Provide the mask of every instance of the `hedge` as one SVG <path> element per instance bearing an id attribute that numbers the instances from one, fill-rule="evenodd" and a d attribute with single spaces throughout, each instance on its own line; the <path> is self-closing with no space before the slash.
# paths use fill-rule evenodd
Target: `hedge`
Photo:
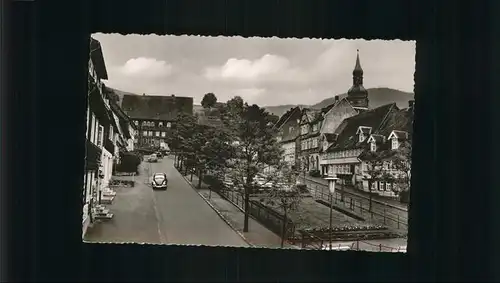
<path id="1" fill-rule="evenodd" d="M 405 203 L 409 203 L 410 199 L 410 191 L 408 190 L 404 190 L 399 193 L 400 201 L 400 202 Z"/>
<path id="2" fill-rule="evenodd" d="M 139 174 L 139 170 L 138 169 L 142 159 L 140 155 L 133 153 L 123 153 L 120 158 L 121 162 L 117 164 L 115 168 L 116 172 L 126 172 Z"/>
<path id="3" fill-rule="evenodd" d="M 315 169 L 316 170 L 311 170 L 309 173 L 310 176 L 313 177 L 321 177 L 321 172 L 319 170 Z"/>

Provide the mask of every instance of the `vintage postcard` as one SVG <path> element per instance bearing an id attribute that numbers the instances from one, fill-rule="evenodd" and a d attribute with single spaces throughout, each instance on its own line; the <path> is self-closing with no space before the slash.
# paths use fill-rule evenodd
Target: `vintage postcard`
<path id="1" fill-rule="evenodd" d="M 83 199 L 82 237 L 84 241 L 94 243 L 140 243 L 275 248 L 335 251 L 356 250 L 379 252 L 406 252 L 410 187 L 414 101 L 415 41 L 381 41 L 179 36 L 93 34 L 89 39 L 87 128 Z"/>

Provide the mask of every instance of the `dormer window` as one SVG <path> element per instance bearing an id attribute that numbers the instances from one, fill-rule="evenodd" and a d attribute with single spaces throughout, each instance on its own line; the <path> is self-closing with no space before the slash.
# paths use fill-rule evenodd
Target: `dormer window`
<path id="1" fill-rule="evenodd" d="M 281 142 L 282 138 L 283 137 L 279 136 L 276 138 L 277 142 Z"/>
<path id="2" fill-rule="evenodd" d="M 371 127 L 361 126 L 359 126 L 357 131 L 356 132 L 356 133 L 359 137 L 359 141 L 360 143 L 364 141 L 369 136 L 370 136 L 372 129 Z"/>
<path id="3" fill-rule="evenodd" d="M 359 133 L 359 141 L 360 143 L 364 141 L 365 139 L 365 135 L 363 133 Z"/>
<path id="4" fill-rule="evenodd" d="M 393 138 L 391 142 L 391 148 L 394 150 L 399 148 L 399 142 L 397 138 Z"/>
<path id="5" fill-rule="evenodd" d="M 370 149 L 372 152 L 376 152 L 377 148 L 376 141 L 375 143 L 374 141 L 370 143 Z"/>
<path id="6" fill-rule="evenodd" d="M 166 125 L 167 128 L 170 128 L 171 127 L 171 123 L 169 122 L 167 122 Z"/>
<path id="7" fill-rule="evenodd" d="M 394 150 L 399 148 L 400 144 L 400 140 L 404 140 L 408 138 L 408 136 L 407 132 L 401 131 L 397 131 L 395 130 L 391 132 L 388 139 L 392 140 L 391 141 L 391 149 Z"/>
<path id="8" fill-rule="evenodd" d="M 163 122 L 159 122 L 158 125 L 158 127 L 163 127 Z"/>
<path id="9" fill-rule="evenodd" d="M 317 131 L 318 129 L 318 124 L 314 124 L 313 127 L 313 131 Z"/>
<path id="10" fill-rule="evenodd" d="M 294 127 L 291 126 L 289 129 L 289 131 L 291 134 L 294 130 Z"/>

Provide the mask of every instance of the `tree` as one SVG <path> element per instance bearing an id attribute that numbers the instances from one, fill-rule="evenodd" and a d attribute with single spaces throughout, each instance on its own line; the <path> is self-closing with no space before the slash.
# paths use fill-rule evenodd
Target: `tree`
<path id="1" fill-rule="evenodd" d="M 206 94 L 205 94 L 201 102 L 202 106 L 207 109 L 214 107 L 217 102 L 217 97 L 212 93 L 208 93 Z"/>
<path id="2" fill-rule="evenodd" d="M 289 212 L 298 208 L 302 200 L 302 195 L 298 185 L 298 177 L 300 172 L 290 168 L 290 167 L 282 165 L 274 176 L 272 183 L 272 187 L 261 201 L 262 202 L 273 207 L 279 208 L 283 213 L 283 221 L 281 229 L 281 247 L 284 247 L 284 242 L 287 237 L 287 232 L 288 216 Z"/>
<path id="3" fill-rule="evenodd" d="M 412 145 L 410 141 L 402 142 L 392 158 L 392 163 L 394 168 L 399 173 L 395 176 L 396 186 L 393 190 L 399 193 L 403 192 L 408 195 L 411 184 L 411 177 L 412 155 Z"/>
<path id="4" fill-rule="evenodd" d="M 385 175 L 386 171 L 384 168 L 384 163 L 386 162 L 380 152 L 366 151 L 363 155 L 363 160 L 367 165 L 367 169 L 364 173 L 368 175 L 369 201 L 369 211 L 372 212 L 372 186 L 374 182 L 382 180 Z"/>
<path id="5" fill-rule="evenodd" d="M 175 120 L 175 124 L 173 126 L 173 135 L 167 138 L 170 147 L 175 153 L 176 159 L 176 163 L 177 167 L 182 167 L 186 165 L 187 158 L 189 154 L 192 150 L 192 144 L 193 136 L 195 133 L 195 126 L 198 124 L 195 116 L 187 114 L 183 112 L 179 112 Z"/>
<path id="6" fill-rule="evenodd" d="M 221 113 L 221 119 L 230 136 L 232 147 L 232 157 L 227 165 L 231 168 L 231 172 L 230 176 L 236 186 L 242 185 L 244 189 L 244 232 L 248 232 L 249 204 L 250 194 L 254 187 L 253 181 L 258 172 L 262 172 L 265 166 L 274 165 L 279 164 L 281 157 L 281 149 L 274 136 L 268 112 L 256 105 L 242 104 L 242 98 L 236 97 L 227 102 L 225 109 Z"/>

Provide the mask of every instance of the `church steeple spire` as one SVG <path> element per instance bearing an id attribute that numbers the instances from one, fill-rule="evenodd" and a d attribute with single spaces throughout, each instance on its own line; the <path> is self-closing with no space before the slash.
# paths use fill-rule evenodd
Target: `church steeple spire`
<path id="1" fill-rule="evenodd" d="M 359 57 L 359 49 L 357 49 L 357 53 L 355 66 L 353 72 L 353 84 L 354 86 L 363 85 L 363 69 L 362 69 Z"/>
<path id="2" fill-rule="evenodd" d="M 359 55 L 359 49 L 357 49 L 357 53 L 355 66 L 353 72 L 352 71 L 353 77 L 353 86 L 349 89 L 348 94 L 348 99 L 353 107 L 358 108 L 368 108 L 369 101 L 368 100 L 368 94 L 367 90 L 363 86 L 363 70 L 361 66 Z"/>
<path id="3" fill-rule="evenodd" d="M 357 49 L 357 55 L 356 60 L 355 67 L 353 71 L 353 76 L 362 76 L 363 74 L 363 69 L 362 69 L 359 57 L 359 49 Z"/>

